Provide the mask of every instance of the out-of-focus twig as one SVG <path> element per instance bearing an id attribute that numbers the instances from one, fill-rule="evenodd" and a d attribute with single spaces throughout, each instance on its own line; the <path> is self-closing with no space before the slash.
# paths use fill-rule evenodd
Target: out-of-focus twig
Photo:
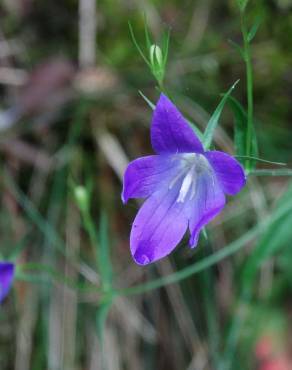
<path id="1" fill-rule="evenodd" d="M 27 72 L 21 69 L 6 67 L 0 67 L 0 84 L 13 85 L 17 86 L 21 86 L 25 84 L 27 80 L 28 76 Z M 1 44 L 0 47 L 1 49 Z"/>
<path id="2" fill-rule="evenodd" d="M 127 331 L 132 333 L 134 332 L 150 343 L 155 343 L 157 334 L 155 329 L 152 324 L 148 321 L 132 302 L 128 301 L 127 298 L 122 297 L 118 297 L 115 302 L 113 309 L 114 312 L 119 319 L 116 321 L 125 323 L 125 327 L 127 327 Z"/>
<path id="3" fill-rule="evenodd" d="M 24 142 L 24 141 L 17 139 L 7 139 L 1 142 L 1 151 L 2 151 L 24 163 L 28 163 L 34 167 L 36 167 L 43 172 L 49 172 L 54 162 L 54 160 L 46 153 L 45 153 L 43 149 L 39 149 L 30 144 Z"/>
<path id="4" fill-rule="evenodd" d="M 77 319 L 77 292 L 70 288 L 65 286 L 63 288 L 63 325 L 62 348 L 63 370 L 74 370 L 76 367 L 75 361 L 76 353 L 75 349 L 76 341 Z M 75 256 L 79 255 L 80 243 L 80 218 L 77 210 L 69 199 L 68 202 L 68 207 L 66 221 L 66 249 Z M 71 266 L 69 261 L 66 261 L 65 266 L 65 276 L 74 281 L 77 279 L 77 274 L 75 269 Z"/>
<path id="5" fill-rule="evenodd" d="M 104 130 L 103 132 L 96 135 L 96 139 L 99 146 L 104 155 L 108 161 L 108 162 L 120 179 L 122 180 L 125 169 L 129 161 L 126 156 L 119 142 L 114 136 Z"/>
<path id="6" fill-rule="evenodd" d="M 14 39 L 10 39 L 8 40 L 1 40 L 0 43 L 0 59 L 4 59 L 13 56 L 20 55 L 24 53 L 24 49 L 18 41 Z"/>
<path id="7" fill-rule="evenodd" d="M 190 49 L 188 48 L 195 49 L 199 45 L 205 32 L 206 27 L 208 22 L 210 7 L 211 0 L 201 1 L 197 2 L 190 24 L 189 28 L 184 41 L 184 47 Z"/>
<path id="8" fill-rule="evenodd" d="M 95 65 L 96 57 L 96 28 L 97 24 L 96 17 L 96 0 L 79 0 L 79 64 L 81 68 L 87 67 L 91 67 Z"/>
<path id="9" fill-rule="evenodd" d="M 4 111 L 0 112 L 0 131 L 9 129 L 13 126 L 22 118 L 34 118 L 39 115 L 47 115 L 57 111 L 70 99 L 72 98 L 72 94 L 68 94 L 68 90 L 71 90 L 71 86 L 75 75 L 75 69 L 71 62 L 63 58 L 57 57 L 59 58 L 53 58 L 39 65 L 29 74 L 26 82 L 11 107 Z"/>
<path id="10" fill-rule="evenodd" d="M 204 351 L 201 345 L 197 330 L 194 324 L 191 316 L 185 303 L 182 292 L 177 284 L 166 288 L 167 293 L 176 318 L 187 348 L 191 354 L 195 351 L 196 354 L 200 353 L 200 356 L 203 356 Z M 163 263 L 159 264 L 159 270 L 162 276 L 170 274 L 174 272 L 171 263 L 166 259 Z"/>
<path id="11" fill-rule="evenodd" d="M 35 290 L 35 287 L 31 286 L 27 287 L 25 301 L 22 307 L 18 326 L 18 330 L 16 330 L 16 343 L 15 366 L 15 370 L 31 370 L 31 359 L 33 344 L 33 338 L 34 334 L 35 326 L 37 319 L 38 299 L 39 301 L 38 295 Z"/>

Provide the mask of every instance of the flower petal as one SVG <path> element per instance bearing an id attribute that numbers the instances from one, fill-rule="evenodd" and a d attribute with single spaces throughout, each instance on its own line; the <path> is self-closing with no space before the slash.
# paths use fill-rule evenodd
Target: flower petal
<path id="1" fill-rule="evenodd" d="M 203 146 L 192 129 L 175 106 L 165 95 L 161 94 L 160 98 L 154 111 L 151 129 L 151 141 L 153 149 L 158 153 L 188 153 L 190 152 L 203 153 Z"/>
<path id="2" fill-rule="evenodd" d="M 152 194 L 156 190 L 158 186 L 163 186 L 164 183 L 168 182 L 171 177 L 174 176 L 178 169 L 180 162 L 174 156 L 166 155 L 152 155 L 154 156 L 141 157 L 129 163 L 124 175 L 122 199 L 125 204 L 129 198 L 142 198 L 147 197 Z"/>
<path id="3" fill-rule="evenodd" d="M 11 287 L 14 276 L 14 272 L 15 268 L 13 263 L 0 262 L 0 302 L 4 301 L 3 300 L 7 295 Z"/>
<path id="4" fill-rule="evenodd" d="M 225 196 L 218 181 L 215 176 L 215 174 L 210 172 L 205 173 L 201 173 L 197 180 L 197 184 L 195 198 L 193 203 L 189 205 L 190 218 L 189 223 L 190 233 L 191 231 L 190 246 L 194 248 L 197 244 L 199 236 L 201 229 L 217 215 L 223 208 L 225 204 Z"/>
<path id="5" fill-rule="evenodd" d="M 182 238 L 187 228 L 188 222 L 185 212 L 185 204 L 177 201 L 179 189 L 177 184 L 172 189 L 164 188 L 156 192 L 149 198 L 145 202 L 139 211 L 134 221 L 131 232 L 130 240 L 131 252 L 134 259 L 137 264 L 144 265 L 154 262 L 168 255 L 176 246 Z"/>
<path id="6" fill-rule="evenodd" d="M 216 175 L 223 190 L 226 194 L 230 195 L 234 195 L 238 193 L 246 183 L 246 179 L 245 174 L 243 168 L 238 161 L 228 154 L 223 152 L 217 151 L 210 151 L 205 153 L 205 155 L 209 162 L 212 166 L 215 171 Z"/>

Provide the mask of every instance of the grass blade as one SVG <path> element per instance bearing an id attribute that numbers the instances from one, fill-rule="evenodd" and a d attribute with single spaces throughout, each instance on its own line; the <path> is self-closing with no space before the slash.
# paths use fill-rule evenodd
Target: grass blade
<path id="1" fill-rule="evenodd" d="M 239 81 L 238 79 L 224 95 L 219 104 L 215 110 L 208 123 L 205 132 L 204 131 L 203 143 L 206 150 L 209 149 L 210 146 L 213 138 L 214 132 L 216 128 L 223 109 L 228 98 Z"/>
<path id="2" fill-rule="evenodd" d="M 108 237 L 108 220 L 106 214 L 102 212 L 101 216 L 99 232 L 99 236 L 100 254 L 99 252 L 100 272 L 104 291 L 110 291 L 112 287 L 112 268 L 110 256 L 110 247 Z"/>
<path id="3" fill-rule="evenodd" d="M 151 68 L 151 65 L 147 58 L 145 56 L 136 39 L 134 33 L 133 29 L 130 22 L 127 24 L 129 25 L 129 29 L 132 40 L 136 48 L 147 65 Z"/>
<path id="4" fill-rule="evenodd" d="M 234 137 L 235 149 L 236 155 L 242 157 L 246 156 L 246 152 L 247 130 L 246 131 L 247 123 L 247 114 L 245 110 L 238 100 L 231 96 L 228 96 L 228 103 L 233 112 L 235 118 L 234 131 Z M 255 132 L 254 126 L 252 126 L 252 131 L 251 156 L 248 157 L 258 157 L 258 149 L 257 136 Z M 253 169 L 255 166 L 255 160 L 249 161 L 249 162 Z"/>
<path id="5" fill-rule="evenodd" d="M 249 175 L 258 176 L 280 176 L 278 177 L 285 176 L 292 176 L 292 169 L 272 169 L 270 170 L 260 169 L 258 170 L 252 170 Z"/>

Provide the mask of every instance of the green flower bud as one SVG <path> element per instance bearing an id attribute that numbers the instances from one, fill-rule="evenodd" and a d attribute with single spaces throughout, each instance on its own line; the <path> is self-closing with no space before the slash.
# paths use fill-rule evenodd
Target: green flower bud
<path id="1" fill-rule="evenodd" d="M 152 65 L 154 68 L 158 66 L 158 67 L 162 68 L 163 66 L 163 57 L 161 49 L 158 45 L 153 44 L 150 48 L 150 61 Z"/>
<path id="2" fill-rule="evenodd" d="M 88 210 L 89 202 L 88 192 L 84 186 L 78 185 L 80 186 L 76 186 L 74 190 L 74 194 L 76 201 L 77 204 L 80 210 L 85 211 L 83 210 Z"/>

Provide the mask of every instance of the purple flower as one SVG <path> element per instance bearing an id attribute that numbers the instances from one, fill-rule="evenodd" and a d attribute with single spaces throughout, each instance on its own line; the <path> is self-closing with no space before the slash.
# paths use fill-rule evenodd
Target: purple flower
<path id="1" fill-rule="evenodd" d="M 138 213 L 133 223 L 130 238 L 130 244 L 132 256 L 137 264 L 144 265 L 154 262 L 168 255 L 182 239 L 188 227 L 191 235 L 189 243 L 191 247 L 196 247 L 201 229 L 217 215 L 223 208 L 225 204 L 225 194 L 234 195 L 239 192 L 245 184 L 246 180 L 243 168 L 235 159 L 226 153 L 218 151 L 205 151 L 200 141 L 182 115 L 170 100 L 162 93 L 154 111 L 151 129 L 151 140 L 152 146 L 157 155 L 142 157 L 131 162 L 125 172 L 122 199 L 125 204 L 129 198 L 147 198 Z"/>
<path id="2" fill-rule="evenodd" d="M 0 262 L 0 303 L 2 302 L 9 292 L 10 289 L 14 278 L 15 268 L 14 264 L 13 263 L 5 262 Z"/>

